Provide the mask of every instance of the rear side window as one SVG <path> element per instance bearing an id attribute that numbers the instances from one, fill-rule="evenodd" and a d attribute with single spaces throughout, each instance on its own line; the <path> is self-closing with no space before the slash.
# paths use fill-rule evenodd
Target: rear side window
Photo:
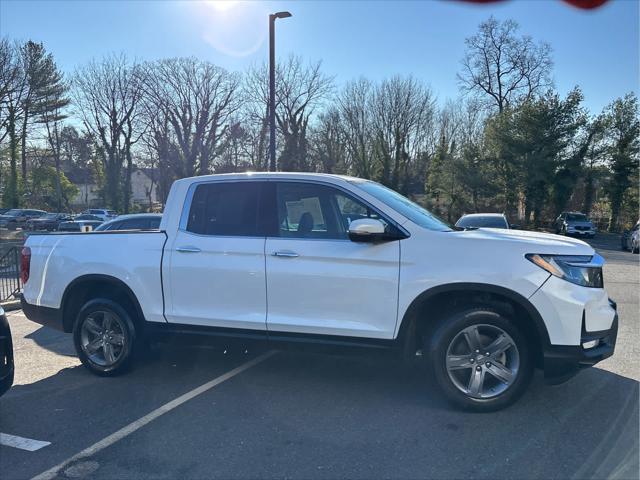
<path id="1" fill-rule="evenodd" d="M 149 229 L 149 223 L 150 223 L 148 218 L 133 218 L 135 219 L 123 220 L 118 229 L 125 230 L 136 230 Z"/>
<path id="2" fill-rule="evenodd" d="M 193 194 L 186 230 L 192 233 L 203 235 L 236 236 L 259 236 L 258 219 L 258 203 L 260 195 L 261 186 L 260 182 L 214 182 L 216 183 L 201 184 L 197 186 Z"/>
<path id="3" fill-rule="evenodd" d="M 105 227 L 104 230 L 108 231 L 115 230 L 120 230 L 122 225 L 122 222 L 115 222 L 112 224 L 110 224 Z"/>

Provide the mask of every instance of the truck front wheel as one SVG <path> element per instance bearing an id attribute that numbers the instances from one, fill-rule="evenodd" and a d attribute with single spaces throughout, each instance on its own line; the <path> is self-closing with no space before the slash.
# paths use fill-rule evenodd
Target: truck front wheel
<path id="1" fill-rule="evenodd" d="M 489 308 L 477 307 L 450 315 L 442 321 L 431 336 L 425 340 L 425 348 L 434 371 L 434 377 L 449 401 L 464 409 L 482 412 L 498 410 L 507 407 L 521 396 L 531 379 L 533 368 L 530 348 L 522 332 L 511 320 L 500 313 Z"/>
<path id="2" fill-rule="evenodd" d="M 119 374 L 131 366 L 135 347 L 138 342 L 135 326 L 131 317 L 123 307 L 111 299 L 99 298 L 88 301 L 80 310 L 74 325 L 73 334 L 75 349 L 83 365 L 96 375 L 109 376 Z"/>

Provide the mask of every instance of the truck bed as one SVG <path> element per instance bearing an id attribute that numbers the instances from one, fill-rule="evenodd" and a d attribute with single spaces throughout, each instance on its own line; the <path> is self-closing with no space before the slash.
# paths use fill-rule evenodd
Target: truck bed
<path id="1" fill-rule="evenodd" d="M 30 280 L 26 283 L 23 293 L 25 300 L 32 305 L 54 308 L 59 308 L 65 291 L 73 281 L 89 275 L 114 277 L 122 281 L 134 291 L 143 310 L 144 317 L 147 321 L 164 322 L 161 268 L 163 250 L 167 237 L 165 231 L 155 230 L 147 231 L 113 231 L 80 233 L 31 234 L 24 245 L 31 248 Z"/>

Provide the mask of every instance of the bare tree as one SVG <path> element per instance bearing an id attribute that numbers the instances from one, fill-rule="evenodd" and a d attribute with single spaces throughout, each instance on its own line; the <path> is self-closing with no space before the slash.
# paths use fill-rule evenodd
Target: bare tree
<path id="1" fill-rule="evenodd" d="M 146 64 L 144 68 L 143 81 L 146 97 L 145 105 L 148 112 L 159 117 L 151 131 L 155 135 L 164 132 L 164 139 L 175 145 L 178 154 L 177 162 L 173 165 L 177 178 L 211 173 L 213 161 L 219 153 L 222 138 L 229 127 L 229 119 L 240 107 L 240 99 L 237 95 L 240 83 L 238 76 L 210 63 L 192 58 L 174 58 Z M 170 146 L 156 140 L 159 154 L 168 154 L 165 149 Z"/>
<path id="2" fill-rule="evenodd" d="M 20 197 L 18 191 L 18 173 L 17 168 L 19 137 L 17 127 L 21 117 L 23 102 L 27 88 L 27 80 L 23 64 L 20 57 L 20 44 L 10 42 L 6 39 L 2 39 L 0 43 L 0 126 L 2 130 L 0 134 L 0 141 L 9 136 L 9 148 L 10 158 L 9 177 L 4 194 L 4 202 L 13 208 L 19 207 Z"/>
<path id="3" fill-rule="evenodd" d="M 370 140 L 371 130 L 371 119 L 369 113 L 369 109 L 373 87 L 369 80 L 364 78 L 347 84 L 339 95 L 336 101 L 339 111 L 345 139 L 350 157 L 348 163 L 354 175 L 366 178 L 372 178 L 373 172 L 373 166 L 371 160 L 371 144 Z"/>
<path id="4" fill-rule="evenodd" d="M 406 192 L 406 182 L 411 166 L 418 153 L 425 148 L 425 142 L 432 129 L 432 122 L 435 110 L 435 100 L 430 90 L 412 77 L 396 77 L 383 81 L 375 90 L 371 101 L 370 114 L 373 120 L 374 148 L 381 169 L 380 180 L 395 189 Z"/>
<path id="5" fill-rule="evenodd" d="M 345 136 L 345 129 L 339 111 L 336 107 L 332 107 L 318 116 L 318 120 L 311 130 L 310 140 L 310 151 L 311 169 L 317 171 L 328 173 L 347 174 L 347 144 Z"/>
<path id="6" fill-rule="evenodd" d="M 106 180 L 105 185 L 105 197 L 110 206 L 115 209 L 123 208 L 128 212 L 130 193 L 130 175 L 132 167 L 132 147 L 138 138 L 136 119 L 140 113 L 140 106 L 142 95 L 142 86 L 137 71 L 139 67 L 130 63 L 124 55 L 106 57 L 99 61 L 93 61 L 78 70 L 73 79 L 75 104 L 87 129 L 94 134 L 104 151 Z M 127 174 L 123 176 L 123 164 L 127 162 Z"/>
<path id="7" fill-rule="evenodd" d="M 16 45 L 11 42 L 6 38 L 0 38 L 0 144 L 9 134 L 8 124 L 10 116 L 11 105 L 16 103 L 15 96 L 19 89 L 22 70 L 17 53 L 18 49 Z"/>
<path id="8" fill-rule="evenodd" d="M 277 64 L 276 73 L 276 121 L 283 145 L 278 159 L 278 169 L 292 171 L 303 171 L 309 168 L 307 156 L 308 147 L 307 140 L 307 134 L 310 120 L 317 109 L 333 89 L 333 79 L 321 72 L 321 62 L 313 63 L 305 65 L 300 57 L 291 56 Z M 248 74 L 247 91 L 248 98 L 253 101 L 256 106 L 254 111 L 265 111 L 268 104 L 268 83 L 267 66 L 252 69 Z"/>
<path id="9" fill-rule="evenodd" d="M 518 35 L 519 24 L 512 20 L 499 21 L 493 16 L 480 24 L 478 33 L 465 40 L 467 50 L 462 62 L 462 71 L 457 75 L 462 90 L 488 99 L 488 103 L 502 112 L 506 107 L 517 101 L 529 98 L 535 94 L 546 90 L 551 84 L 550 73 L 552 65 L 551 48 L 546 42 L 535 43 L 531 37 Z"/>

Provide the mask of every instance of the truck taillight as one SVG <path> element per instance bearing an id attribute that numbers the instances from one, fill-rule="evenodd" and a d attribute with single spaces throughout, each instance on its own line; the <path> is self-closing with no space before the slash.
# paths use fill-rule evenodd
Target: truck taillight
<path id="1" fill-rule="evenodd" d="M 30 270 L 31 255 L 31 251 L 30 247 L 23 247 L 21 252 L 20 275 L 21 280 L 23 285 L 26 284 L 29 278 Z"/>

